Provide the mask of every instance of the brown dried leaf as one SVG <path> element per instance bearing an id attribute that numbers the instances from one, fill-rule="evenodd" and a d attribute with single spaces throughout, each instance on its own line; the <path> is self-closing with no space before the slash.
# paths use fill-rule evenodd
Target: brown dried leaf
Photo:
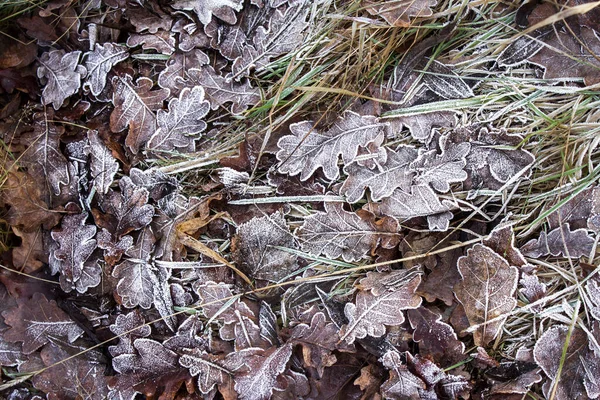
<path id="1" fill-rule="evenodd" d="M 351 111 L 346 111 L 334 124 L 331 128 L 324 132 L 315 129 L 313 121 L 304 121 L 290 125 L 291 135 L 283 136 L 277 143 L 279 150 L 276 155 L 280 163 L 278 172 L 294 176 L 299 174 L 302 181 L 306 180 L 321 167 L 325 176 L 329 180 L 336 180 L 339 176 L 338 161 L 340 154 L 345 164 L 349 164 L 357 156 L 359 147 L 366 147 L 370 142 L 378 146 L 383 142 L 385 124 L 372 116 L 361 116 Z"/>
<path id="2" fill-rule="evenodd" d="M 81 85 L 81 80 L 86 74 L 86 68 L 78 64 L 79 58 L 82 52 L 78 51 L 67 53 L 63 50 L 54 50 L 45 53 L 40 57 L 39 61 L 41 65 L 38 69 L 37 75 L 45 85 L 42 95 L 42 101 L 44 105 L 51 103 L 56 111 L 60 108 L 66 99 L 78 91 Z"/>
<path id="3" fill-rule="evenodd" d="M 3 333 L 4 339 L 10 342 L 22 342 L 23 346 L 23 353 L 30 354 L 46 344 L 50 342 L 50 338 L 62 337 L 67 339 L 72 343 L 85 332 L 60 308 L 59 308 L 54 300 L 48 301 L 46 297 L 40 293 L 34 293 L 31 299 L 27 299 L 21 298 L 17 299 L 18 306 L 2 313 L 6 324 L 12 327 Z"/>
<path id="4" fill-rule="evenodd" d="M 386 398 L 397 400 L 417 400 L 421 399 L 420 393 L 426 389 L 425 382 L 408 370 L 408 367 L 402 363 L 400 354 L 396 351 L 388 351 L 382 358 L 382 363 L 390 372 L 390 378 L 382 385 L 381 389 L 382 395 Z"/>
<path id="5" fill-rule="evenodd" d="M 370 256 L 371 251 L 375 249 L 380 242 L 387 241 L 394 242 L 394 238 L 399 239 L 397 232 L 397 227 L 395 223 L 381 226 L 361 217 L 356 213 L 345 211 L 342 203 L 325 203 L 325 212 L 318 212 L 306 218 L 301 228 L 296 232 L 301 244 L 302 250 L 317 256 L 323 254 L 332 260 L 341 257 L 348 262 L 357 261 Z M 386 247 L 393 247 L 392 245 Z"/>
<path id="6" fill-rule="evenodd" d="M 461 257 L 458 261 L 458 268 L 463 280 L 455 286 L 456 297 L 464 307 L 471 325 L 485 324 L 473 332 L 475 344 L 483 347 L 497 336 L 501 328 L 505 318 L 491 323 L 487 322 L 513 310 L 517 303 L 514 297 L 517 285 L 518 269 L 509 265 L 507 261 L 489 248 L 477 243 L 473 248 L 469 249 L 466 256 Z"/>
<path id="7" fill-rule="evenodd" d="M 413 310 L 408 310 L 407 314 L 411 325 L 414 330 L 413 335 L 413 339 L 419 346 L 419 354 L 426 357 L 431 357 L 435 362 L 443 367 L 448 367 L 466 358 L 464 344 L 458 339 L 456 334 L 451 326 L 441 321 L 441 315 L 424 307 L 420 307 Z"/>
<path id="8" fill-rule="evenodd" d="M 166 64 L 166 68 L 161 71 L 158 78 L 158 85 L 162 88 L 169 89 L 171 95 L 178 95 L 183 88 L 190 85 L 189 82 L 188 71 L 199 68 L 204 65 L 209 63 L 210 59 L 205 53 L 198 49 L 194 49 L 187 53 L 174 53 L 169 59 Z"/>
<path id="9" fill-rule="evenodd" d="M 44 235 L 40 229 L 32 232 L 27 232 L 22 230 L 15 226 L 12 226 L 13 233 L 21 239 L 21 245 L 12 249 L 12 264 L 15 269 L 22 271 L 26 273 L 31 273 L 38 270 L 48 263 L 48 253 L 44 245 L 42 237 Z"/>
<path id="10" fill-rule="evenodd" d="M 341 328 L 339 334 L 340 340 L 344 340 L 351 345 L 355 340 L 364 338 L 368 335 L 376 338 L 383 336 L 386 332 L 386 326 L 397 326 L 402 324 L 405 319 L 402 310 L 416 308 L 421 305 L 422 299 L 415 292 L 421 280 L 421 276 L 417 275 L 408 280 L 404 281 L 379 296 L 374 295 L 370 290 L 365 291 L 360 290 L 356 296 L 355 303 L 347 303 L 344 310 L 348 323 Z"/>
<path id="11" fill-rule="evenodd" d="M 528 257 L 536 258 L 549 255 L 570 258 L 578 258 L 590 255 L 596 240 L 588 233 L 587 229 L 582 228 L 572 231 L 570 229 L 569 223 L 565 223 L 560 226 L 547 233 L 542 231 L 538 239 L 533 239 L 529 241 L 521 247 L 521 251 Z"/>
<path id="12" fill-rule="evenodd" d="M 174 33 L 162 30 L 155 33 L 137 34 L 130 34 L 127 40 L 127 46 L 131 48 L 141 46 L 145 50 L 152 49 L 162 54 L 169 55 L 175 51 L 176 42 Z"/>
<path id="13" fill-rule="evenodd" d="M 151 90 L 154 83 L 150 79 L 143 77 L 138 78 L 134 86 L 131 75 L 126 74 L 123 76 L 115 76 L 112 81 L 114 88 L 113 99 L 114 109 L 110 117 L 110 127 L 112 131 L 117 133 L 129 128 L 129 132 L 125 142 L 129 149 L 135 154 L 141 149 L 156 129 L 156 117 L 153 112 L 162 108 L 164 100 L 169 96 L 169 89 L 163 89 Z"/>

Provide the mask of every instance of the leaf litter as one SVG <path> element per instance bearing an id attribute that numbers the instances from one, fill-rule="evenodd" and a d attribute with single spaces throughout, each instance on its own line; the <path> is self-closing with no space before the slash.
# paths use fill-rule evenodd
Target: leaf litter
<path id="1" fill-rule="evenodd" d="M 196 0 L 130 2 L 112 0 L 105 2 L 45 2 L 9 17 L 8 36 L 16 45 L 0 45 L 0 134 L 3 141 L 3 263 L 0 280 L 0 364 L 3 368 L 1 390 L 9 399 L 84 399 L 185 398 L 270 399 L 372 398 L 409 399 L 600 398 L 600 286 L 596 268 L 599 216 L 596 85 L 598 81 L 598 10 L 588 1 L 537 2 L 522 4 L 420 1 Z"/>

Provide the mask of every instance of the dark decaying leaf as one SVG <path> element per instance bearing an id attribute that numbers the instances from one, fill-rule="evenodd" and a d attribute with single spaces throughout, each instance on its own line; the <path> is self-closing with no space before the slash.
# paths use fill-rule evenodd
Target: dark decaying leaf
<path id="1" fill-rule="evenodd" d="M 129 313 L 118 315 L 114 324 L 110 325 L 110 331 L 119 337 L 119 342 L 117 345 L 109 346 L 108 350 L 112 356 L 117 356 L 123 354 L 129 354 L 134 352 L 133 342 L 136 338 L 140 338 L 149 336 L 151 332 L 150 326 L 146 324 L 144 318 L 140 312 L 136 310 Z"/>
<path id="2" fill-rule="evenodd" d="M 10 342 L 22 342 L 24 354 L 30 354 L 44 345 L 50 342 L 50 338 L 65 338 L 72 343 L 85 332 L 62 310 L 58 307 L 55 301 L 48 301 L 46 297 L 40 293 L 35 293 L 30 300 L 21 298 L 17 300 L 18 306 L 2 313 L 6 324 L 11 327 L 3 333 L 4 339 Z"/>
<path id="3" fill-rule="evenodd" d="M 325 177 L 330 180 L 336 180 L 339 176 L 338 159 L 341 154 L 344 164 L 349 164 L 357 155 L 359 147 L 365 147 L 370 143 L 381 144 L 384 138 L 384 130 L 385 124 L 372 116 L 362 116 L 347 110 L 327 131 L 323 132 L 315 128 L 313 121 L 304 121 L 290 125 L 291 135 L 283 136 L 277 143 L 279 150 L 276 155 L 280 163 L 278 172 L 294 176 L 300 174 L 300 178 L 303 182 L 316 172 L 318 168 L 322 168 Z"/>
<path id="4" fill-rule="evenodd" d="M 40 64 L 36 75 L 46 84 L 42 93 L 43 104 L 52 104 L 56 111 L 60 108 L 66 99 L 78 91 L 81 85 L 81 80 L 86 74 L 86 68 L 78 64 L 81 53 L 80 51 L 75 51 L 67 53 L 63 50 L 54 50 L 42 54 L 39 60 Z"/>
<path id="5" fill-rule="evenodd" d="M 169 94 L 169 89 L 160 89 L 152 90 L 153 83 L 152 80 L 144 77 L 138 78 L 134 85 L 133 79 L 130 75 L 126 74 L 122 76 L 115 76 L 112 81 L 114 87 L 113 98 L 114 109 L 111 114 L 110 119 L 110 127 L 113 132 L 120 132 L 128 128 L 128 134 L 125 142 L 129 149 L 135 154 L 140 150 L 150 137 L 156 130 L 156 117 L 154 112 L 162 108 L 164 102 Z"/>
<path id="6" fill-rule="evenodd" d="M 507 261 L 489 248 L 477 243 L 473 248 L 469 249 L 466 256 L 461 257 L 458 261 L 458 269 L 463 279 L 455 287 L 455 293 L 457 298 L 463 306 L 471 326 L 482 324 L 473 333 L 475 344 L 483 347 L 497 336 L 506 318 L 501 318 L 492 322 L 487 322 L 513 310 L 517 303 L 516 298 L 514 297 L 517 286 L 518 268 L 509 265 Z"/>
<path id="7" fill-rule="evenodd" d="M 348 262 L 357 261 L 369 256 L 370 252 L 375 249 L 380 242 L 388 247 L 393 247 L 399 239 L 396 223 L 390 223 L 378 225 L 367 213 L 363 214 L 366 218 L 362 218 L 356 213 L 345 211 L 341 203 L 325 203 L 325 212 L 318 212 L 306 218 L 301 228 L 296 232 L 303 250 L 314 255 L 324 254 L 327 258 L 335 259 L 341 257 Z"/>
<path id="8" fill-rule="evenodd" d="M 158 150 L 171 151 L 180 150 L 189 152 L 193 152 L 195 148 L 194 142 L 206 128 L 206 124 L 203 119 L 209 111 L 210 107 L 209 102 L 204 99 L 204 90 L 198 86 L 190 90 L 187 88 L 183 89 L 178 98 L 174 98 L 169 101 L 169 112 L 162 110 L 157 111 L 157 122 L 158 130 L 151 136 L 147 147 L 151 150 Z"/>
<path id="9" fill-rule="evenodd" d="M 492 230 L 488 237 L 484 239 L 483 244 L 491 249 L 499 255 L 506 259 L 511 266 L 523 267 L 528 264 L 520 250 L 515 247 L 514 242 L 515 238 L 513 228 L 510 226 L 505 226 L 499 225 Z"/>
<path id="10" fill-rule="evenodd" d="M 411 325 L 414 330 L 413 335 L 413 340 L 419 344 L 419 354 L 426 357 L 430 357 L 438 364 L 444 367 L 448 367 L 466 358 L 464 353 L 465 347 L 463 343 L 458 339 L 456 334 L 451 326 L 441 321 L 441 315 L 424 307 L 419 308 L 406 311 Z"/>
<path id="11" fill-rule="evenodd" d="M 60 281 L 61 287 L 65 292 L 69 292 L 74 289 L 81 293 L 86 292 L 88 288 L 97 286 L 100 282 L 102 271 L 96 259 L 88 260 L 97 246 L 94 237 L 96 233 L 96 225 L 85 225 L 88 214 L 83 212 L 82 214 L 68 215 L 63 218 L 60 230 L 52 230 L 51 235 L 59 247 L 49 256 L 53 259 L 54 266 L 60 273 Z"/>
<path id="12" fill-rule="evenodd" d="M 129 55 L 126 47 L 121 45 L 110 43 L 106 43 L 103 45 L 96 43 L 93 51 L 89 52 L 85 54 L 86 60 L 87 77 L 83 87 L 89 89 L 93 96 L 99 96 L 105 88 L 107 77 L 113 66 L 127 59 Z"/>
<path id="13" fill-rule="evenodd" d="M 416 308 L 421 305 L 421 297 L 414 294 L 421 280 L 421 276 L 417 275 L 408 280 L 402 281 L 400 285 L 391 288 L 386 292 L 378 296 L 373 294 L 370 290 L 360 290 L 356 296 L 355 303 L 347 303 L 344 310 L 348 323 L 341 328 L 339 334 L 341 339 L 351 344 L 357 339 L 361 339 L 367 336 L 380 337 L 386 333 L 386 326 L 397 326 L 402 324 L 405 318 L 402 310 Z"/>
<path id="14" fill-rule="evenodd" d="M 286 277 L 297 268 L 296 256 L 287 251 L 276 248 L 275 246 L 295 249 L 297 246 L 281 211 L 273 214 L 254 218 L 238 227 L 233 243 L 235 260 L 238 265 L 248 272 L 249 276 L 255 279 L 268 282 L 277 282 Z"/>
<path id="15" fill-rule="evenodd" d="M 383 1 L 367 0 L 363 0 L 362 3 L 370 14 L 375 15 L 379 15 L 387 21 L 390 25 L 404 27 L 408 26 L 410 22 L 410 17 L 424 17 L 431 16 L 432 12 L 431 8 L 437 4 L 437 0 L 425 0 L 421 1 L 407 0 L 387 0 Z"/>
<path id="16" fill-rule="evenodd" d="M 593 351 L 592 344 L 589 340 L 586 332 L 579 328 L 574 328 L 571 333 L 569 342 L 567 343 L 569 327 L 562 325 L 558 325 L 547 330 L 538 340 L 534 349 L 535 362 L 540 366 L 549 379 L 543 384 L 543 392 L 548 399 L 551 391 L 555 390 L 554 400 L 593 399 L 600 397 L 600 385 L 598 381 L 600 374 L 600 355 Z M 564 360 L 560 374 L 558 376 L 559 367 Z M 566 344 L 566 353 L 563 358 L 563 351 Z"/>
<path id="17" fill-rule="evenodd" d="M 415 172 L 413 169 L 409 168 L 409 164 L 417 158 L 418 152 L 414 147 L 402 146 L 395 151 L 386 148 L 387 156 L 385 162 L 376 162 L 376 168 L 372 169 L 357 162 L 354 162 L 344 167 L 344 171 L 348 176 L 340 189 L 340 193 L 346 196 L 347 201 L 351 203 L 355 203 L 362 199 L 366 188 L 370 189 L 371 198 L 374 202 L 390 196 L 395 189 L 399 188 L 405 191 L 409 191 Z"/>
<path id="18" fill-rule="evenodd" d="M 257 88 L 253 88 L 248 81 L 241 83 L 230 81 L 223 77 L 210 65 L 205 65 L 198 68 L 194 68 L 187 71 L 188 76 L 193 84 L 202 86 L 205 92 L 207 100 L 209 101 L 213 110 L 215 110 L 227 103 L 232 103 L 231 110 L 232 114 L 239 114 L 243 112 L 250 106 L 258 104 L 261 99 L 260 93 Z"/>
<path id="19" fill-rule="evenodd" d="M 103 194 L 107 193 L 113 181 L 115 176 L 119 169 L 119 164 L 113 156 L 111 152 L 100 138 L 97 131 L 89 130 L 87 135 L 89 143 L 86 149 L 90 156 L 90 173 L 93 180 L 93 185 L 98 193 Z"/>
<path id="20" fill-rule="evenodd" d="M 547 255 L 568 257 L 571 258 L 579 258 L 583 256 L 589 256 L 595 243 L 595 239 L 588 233 L 587 229 L 583 228 L 571 231 L 569 223 L 565 223 L 560 226 L 547 233 L 542 231 L 538 239 L 532 239 L 520 248 L 523 254 L 529 257 L 536 258 Z"/>

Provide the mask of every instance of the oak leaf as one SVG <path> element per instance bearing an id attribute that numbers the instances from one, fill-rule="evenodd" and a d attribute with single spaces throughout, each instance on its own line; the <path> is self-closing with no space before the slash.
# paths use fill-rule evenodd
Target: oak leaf
<path id="1" fill-rule="evenodd" d="M 90 154 L 90 174 L 93 180 L 93 185 L 98 193 L 106 194 L 114 180 L 114 177 L 119 169 L 119 164 L 113 156 L 112 153 L 100 138 L 97 131 L 89 130 L 87 135 L 89 142 L 85 150 Z"/>
<path id="2" fill-rule="evenodd" d="M 134 34 L 130 34 L 127 40 L 127 46 L 131 48 L 141 46 L 145 50 L 152 49 L 162 54 L 169 55 L 175 51 L 176 40 L 175 39 L 175 33 L 162 30 L 155 33 Z"/>
<path id="3" fill-rule="evenodd" d="M 239 114 L 243 112 L 250 106 L 256 105 L 260 102 L 261 98 L 259 90 L 251 86 L 249 81 L 242 83 L 229 81 L 218 73 L 211 65 L 205 65 L 198 68 L 194 68 L 187 71 L 188 76 L 194 85 L 198 85 L 203 87 L 208 101 L 209 101 L 213 111 L 227 103 L 232 103 L 231 110 L 232 114 Z"/>
<path id="4" fill-rule="evenodd" d="M 129 55 L 127 47 L 118 44 L 110 43 L 100 44 L 96 43 L 93 51 L 85 53 L 86 61 L 87 77 L 86 81 L 83 85 L 84 89 L 89 89 L 93 96 L 99 96 L 103 91 L 106 85 L 107 76 L 113 66 L 127 59 Z"/>
<path id="5" fill-rule="evenodd" d="M 82 214 L 68 215 L 63 218 L 60 230 L 52 230 L 51 235 L 58 245 L 57 249 L 51 253 L 50 257 L 57 261 L 55 266 L 60 272 L 60 283 L 61 287 L 65 292 L 69 292 L 75 288 L 80 294 L 86 292 L 88 288 L 97 286 L 101 281 L 102 270 L 98 264 L 96 259 L 88 260 L 98 245 L 94 237 L 96 233 L 96 226 L 84 224 L 89 214 L 83 212 Z"/>
<path id="6" fill-rule="evenodd" d="M 133 346 L 133 342 L 136 338 L 140 338 L 149 336 L 151 332 L 150 326 L 146 324 L 143 316 L 137 309 L 127 314 L 119 314 L 113 324 L 111 324 L 109 328 L 111 332 L 118 336 L 119 342 L 117 345 L 109 346 L 108 349 L 110 353 L 113 357 L 123 354 L 133 353 L 135 350 Z"/>
<path id="7" fill-rule="evenodd" d="M 425 0 L 421 1 L 407 0 L 387 0 L 383 1 L 367 0 L 363 0 L 362 3 L 371 15 L 379 15 L 393 26 L 405 27 L 409 26 L 411 17 L 417 17 L 419 18 L 431 16 L 432 12 L 431 8 L 437 4 L 437 0 Z"/>
<path id="8" fill-rule="evenodd" d="M 163 151 L 172 152 L 180 149 L 187 152 L 192 152 L 196 149 L 194 142 L 206 128 L 206 124 L 203 119 L 210 110 L 210 105 L 208 101 L 204 100 L 204 90 L 199 86 L 192 89 L 184 88 L 179 95 L 179 98 L 172 98 L 169 102 L 168 111 L 160 110 L 157 113 L 157 123 L 158 129 L 150 138 L 147 144 L 147 149 L 155 151 Z"/>
<path id="9" fill-rule="evenodd" d="M 171 95 L 178 95 L 183 88 L 190 85 L 190 78 L 188 75 L 188 71 L 200 68 L 200 67 L 209 63 L 210 59 L 205 53 L 198 49 L 192 49 L 191 51 L 184 53 L 176 53 L 172 55 L 167 62 L 165 68 L 160 73 L 158 77 L 158 85 L 162 88 L 169 89 Z"/>
<path id="10" fill-rule="evenodd" d="M 356 213 L 345 211 L 341 203 L 325 203 L 325 212 L 318 212 L 306 218 L 301 228 L 298 229 L 297 234 L 303 251 L 316 255 L 323 254 L 332 260 L 341 257 L 348 262 L 357 261 L 369 256 L 370 252 L 375 249 L 380 242 L 385 242 L 386 247 L 393 247 L 394 239 L 399 239 L 397 232 L 397 227 L 395 223 L 380 226 L 367 219 L 363 219 Z"/>
<path id="11" fill-rule="evenodd" d="M 348 176 L 340 189 L 340 193 L 346 196 L 347 202 L 354 203 L 362 199 L 366 188 L 370 188 L 371 198 L 375 202 L 387 197 L 391 196 L 394 190 L 399 188 L 405 191 L 409 191 L 416 171 L 408 167 L 417 157 L 418 153 L 415 148 L 407 146 L 401 146 L 395 151 L 386 148 L 387 156 L 385 162 L 377 163 L 376 169 L 372 169 L 355 162 L 345 166 L 344 171 Z"/>
<path id="12" fill-rule="evenodd" d="M 415 292 L 421 280 L 421 276 L 417 275 L 402 282 L 397 286 L 392 288 L 378 296 L 373 294 L 370 290 L 360 290 L 356 296 L 355 303 L 347 303 L 344 310 L 348 323 L 341 328 L 339 334 L 340 340 L 344 340 L 351 345 L 355 340 L 364 338 L 368 335 L 376 338 L 383 336 L 386 332 L 386 326 L 397 326 L 403 324 L 405 319 L 402 310 L 420 307 L 422 299 Z"/>
<path id="13" fill-rule="evenodd" d="M 243 9 L 243 0 L 176 0 L 171 5 L 174 9 L 181 10 L 190 10 L 195 12 L 200 22 L 206 26 L 210 23 L 213 16 L 218 18 L 229 24 L 234 24 L 237 20 L 235 12 Z"/>
<path id="14" fill-rule="evenodd" d="M 30 354 L 46 344 L 50 342 L 50 338 L 61 337 L 66 338 L 71 343 L 81 336 L 84 332 L 63 310 L 59 308 L 54 300 L 48 301 L 46 297 L 40 293 L 34 293 L 31 299 L 25 299 L 21 298 L 17 299 L 18 306 L 2 313 L 6 324 L 11 327 L 3 333 L 4 339 L 10 342 L 22 342 L 24 354 Z"/>
<path id="15" fill-rule="evenodd" d="M 180 365 L 189 369 L 191 375 L 195 377 L 198 376 L 197 381 L 198 388 L 202 394 L 207 394 L 213 389 L 215 385 L 221 385 L 229 381 L 233 375 L 234 371 L 230 369 L 230 364 L 226 357 L 209 353 L 196 348 L 191 353 L 182 355 L 179 359 Z"/>
<path id="16" fill-rule="evenodd" d="M 280 162 L 278 172 L 294 176 L 300 174 L 300 179 L 304 181 L 314 174 L 318 168 L 322 168 L 325 177 L 330 180 L 336 180 L 339 176 L 338 159 L 341 154 L 344 164 L 349 164 L 356 157 L 359 147 L 366 147 L 370 142 L 379 145 L 383 142 L 385 124 L 372 116 L 361 116 L 351 111 L 346 111 L 325 133 L 315 129 L 313 121 L 304 121 L 290 125 L 291 134 L 280 138 L 277 144 L 280 150 L 275 154 Z"/>
<path id="17" fill-rule="evenodd" d="M 86 68 L 78 64 L 81 53 L 80 51 L 75 51 L 68 53 L 63 50 L 55 50 L 45 53 L 39 58 L 40 66 L 36 74 L 45 84 L 42 94 L 43 104 L 46 105 L 51 103 L 56 111 L 60 108 L 66 99 L 78 91 L 81 85 L 81 80 L 86 74 Z"/>
<path id="18" fill-rule="evenodd" d="M 497 336 L 506 317 L 498 319 L 493 322 L 487 322 L 493 319 L 504 315 L 513 310 L 517 303 L 514 295 L 516 290 L 518 277 L 518 269 L 514 266 L 510 266 L 507 261 L 489 248 L 479 244 L 477 244 L 467 251 L 467 255 L 462 257 L 458 261 L 458 269 L 462 279 L 455 287 L 455 294 L 460 303 L 464 306 L 469 322 L 472 326 L 482 324 L 473 333 L 475 344 L 483 347 Z"/>
<path id="19" fill-rule="evenodd" d="M 149 78 L 139 77 L 134 85 L 131 75 L 126 74 L 122 76 L 115 76 L 112 80 L 114 88 L 113 99 L 114 109 L 110 116 L 110 127 L 112 131 L 117 133 L 129 128 L 125 143 L 135 155 L 143 145 L 156 130 L 156 118 L 154 111 L 161 109 L 164 101 L 169 95 L 169 89 L 160 89 L 152 90 L 153 82 Z"/>
<path id="20" fill-rule="evenodd" d="M 390 372 L 390 376 L 383 384 L 381 388 L 381 393 L 386 399 L 405 400 L 416 400 L 421 399 L 420 392 L 426 390 L 426 385 L 419 377 L 415 376 L 401 360 L 401 355 L 396 351 L 389 351 L 384 354 L 381 360 L 383 364 Z"/>
<path id="21" fill-rule="evenodd" d="M 565 223 L 560 226 L 547 233 L 542 231 L 538 239 L 532 239 L 520 248 L 524 255 L 535 258 L 548 255 L 557 256 L 562 256 L 568 258 L 578 258 L 590 255 L 595 243 L 595 239 L 588 233 L 587 229 L 583 228 L 571 231 L 569 223 Z"/>
<path id="22" fill-rule="evenodd" d="M 469 153 L 471 146 L 467 143 L 462 143 L 452 146 L 447 146 L 445 141 L 441 140 L 442 152 L 440 155 L 434 150 L 423 152 L 419 155 L 417 159 L 410 164 L 410 168 L 416 172 L 415 183 L 419 185 L 430 185 L 438 192 L 445 193 L 449 191 L 451 183 L 455 183 L 462 182 L 467 179 L 467 174 L 463 169 L 466 164 L 466 157 Z"/>
<path id="23" fill-rule="evenodd" d="M 166 348 L 159 342 L 155 340 L 146 338 L 138 338 L 133 341 L 134 352 L 119 355 L 113 358 L 113 367 L 119 374 L 131 374 L 142 373 L 148 375 L 156 375 L 163 374 L 178 369 L 178 357 L 176 353 Z"/>

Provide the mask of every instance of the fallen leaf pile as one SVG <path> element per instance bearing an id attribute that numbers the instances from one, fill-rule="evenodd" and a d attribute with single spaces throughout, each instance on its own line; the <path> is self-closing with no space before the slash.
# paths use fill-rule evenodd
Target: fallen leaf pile
<path id="1" fill-rule="evenodd" d="M 420 42 L 367 89 L 368 99 L 332 113 L 314 110 L 261 138 L 249 136 L 234 143 L 239 153 L 220 152 L 225 130 L 265 104 L 277 62 L 300 62 L 303 45 L 319 35 L 318 20 L 341 18 L 337 2 L 301 0 L 48 1 L 17 18 L 7 33 L 15 40 L 0 46 L 0 134 L 3 141 L 4 186 L 0 200 L 15 246 L 1 256 L 7 269 L 0 271 L 0 354 L 3 396 L 9 399 L 182 399 L 522 399 L 533 389 L 554 400 L 600 398 L 600 279 L 592 275 L 577 287 L 586 297 L 594 323 L 588 331 L 564 318 L 522 340 L 520 349 L 499 349 L 507 319 L 519 311 L 532 314 L 542 311 L 551 294 L 531 259 L 578 261 L 595 253 L 600 227 L 600 189 L 595 186 L 549 212 L 545 230 L 518 243 L 509 219 L 471 218 L 491 214 L 504 217 L 503 209 L 486 196 L 505 195 L 532 176 L 536 157 L 524 147 L 530 137 L 490 120 L 466 123 L 455 110 L 402 112 L 424 104 L 474 97 L 475 86 L 460 66 L 436 60 L 430 49 L 452 36 L 453 26 Z M 485 67 L 489 76 L 529 63 L 541 66 L 540 77 L 590 85 L 598 82 L 599 20 L 597 10 L 540 27 L 518 38 Z M 355 21 L 389 29 L 404 29 L 433 16 L 439 1 L 361 1 Z M 205 180 L 192 189 L 172 167 L 212 154 Z M 530 27 L 561 10 L 544 1 L 524 16 Z M 587 3 L 568 0 L 569 7 Z"/>

